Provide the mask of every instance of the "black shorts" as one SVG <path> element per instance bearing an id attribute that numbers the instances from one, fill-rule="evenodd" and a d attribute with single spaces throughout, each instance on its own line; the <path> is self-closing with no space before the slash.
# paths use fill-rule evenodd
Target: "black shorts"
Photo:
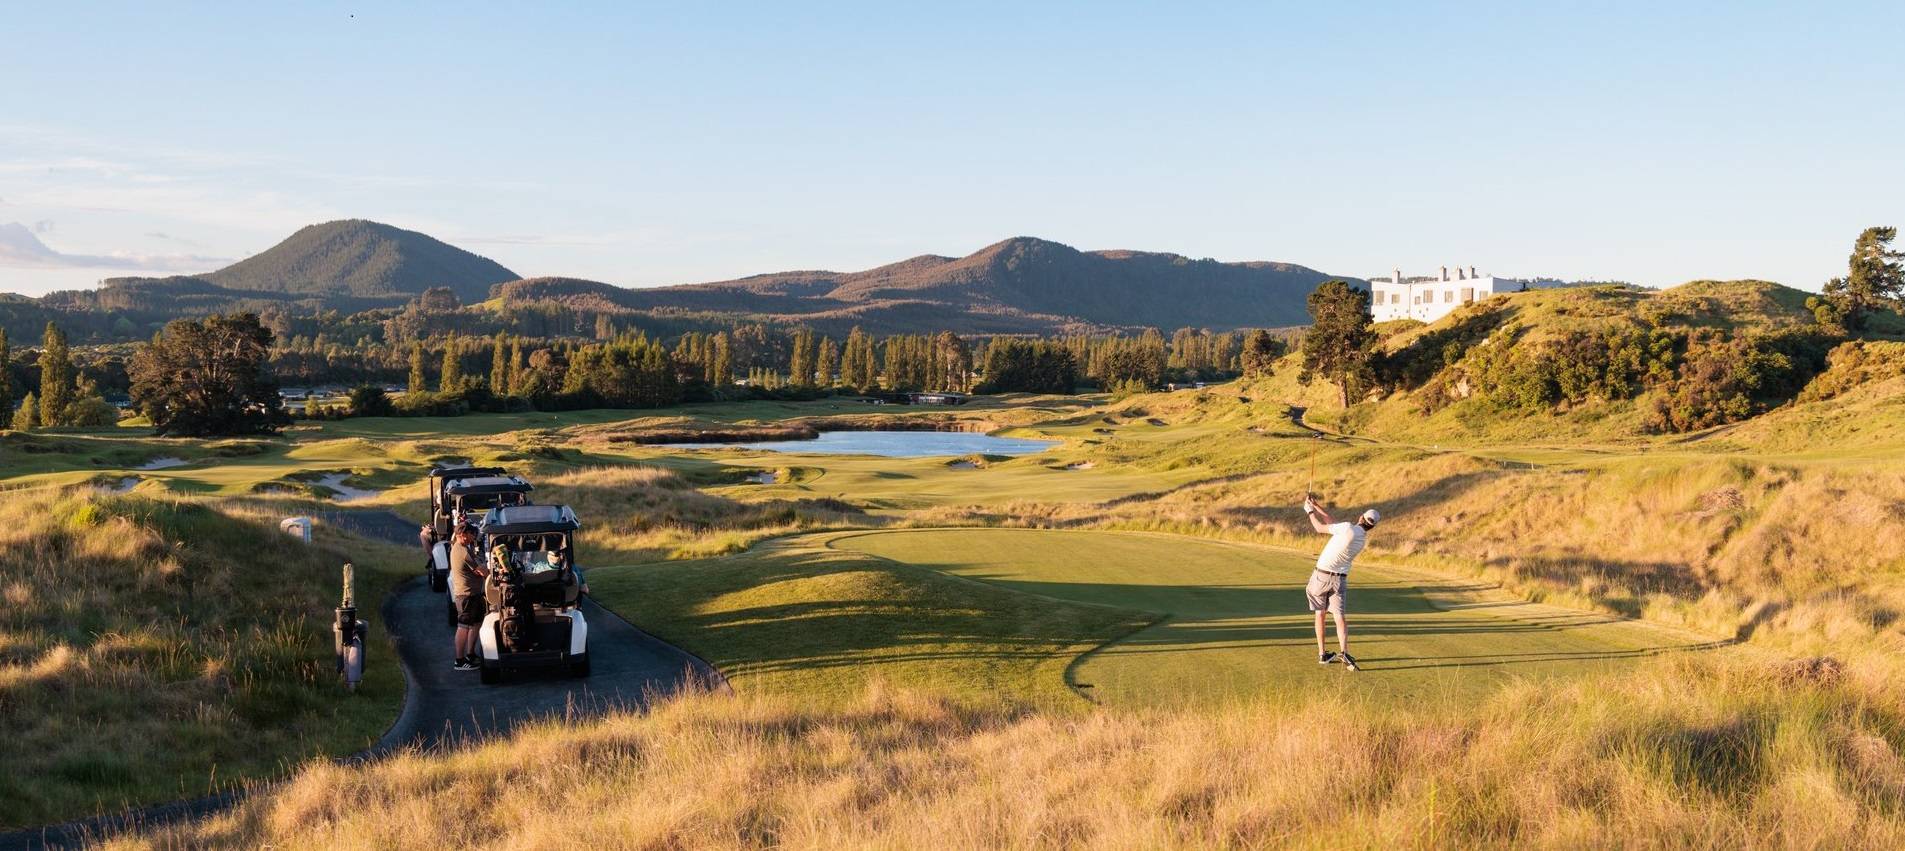
<path id="1" fill-rule="evenodd" d="M 480 625 L 487 611 L 486 601 L 482 595 L 476 594 L 471 594 L 455 598 L 454 602 L 456 607 L 458 625 L 468 627 L 475 627 Z"/>

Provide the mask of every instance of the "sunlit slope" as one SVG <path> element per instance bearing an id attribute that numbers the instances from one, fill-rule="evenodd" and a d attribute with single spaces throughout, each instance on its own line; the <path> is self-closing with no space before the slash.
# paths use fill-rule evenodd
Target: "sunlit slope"
<path id="1" fill-rule="evenodd" d="M 240 780 L 270 776 L 303 759 L 348 753 L 367 746 L 394 720 L 405 689 L 379 629 L 374 627 L 373 664 L 355 694 L 342 690 L 333 670 L 329 615 L 339 599 L 339 566 L 348 559 L 359 565 L 359 600 L 374 601 L 414 566 L 411 557 L 326 530 L 319 545 L 307 545 L 275 531 L 278 514 L 263 506 L 117 496 L 83 489 L 14 491 L 0 516 L 0 722 L 7 730 L 0 784 L 0 828 L 30 826 L 141 804 L 203 795 Z M 358 613 L 374 624 L 379 616 L 373 602 Z"/>

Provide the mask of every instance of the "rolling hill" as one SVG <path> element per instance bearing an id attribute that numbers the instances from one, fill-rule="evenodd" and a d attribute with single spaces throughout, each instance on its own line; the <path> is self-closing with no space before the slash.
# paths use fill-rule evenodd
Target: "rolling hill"
<path id="1" fill-rule="evenodd" d="M 858 272 L 786 271 L 727 281 L 637 289 L 569 277 L 523 278 L 495 262 L 417 232 L 371 221 L 346 220 L 306 226 L 270 249 L 216 271 L 193 275 L 112 278 L 98 289 L 64 291 L 0 305 L 0 324 L 21 335 L 35 334 L 49 317 L 81 332 L 81 339 L 141 338 L 168 319 L 224 312 L 280 310 L 295 315 L 400 307 L 431 287 L 449 287 L 465 305 L 536 306 L 627 316 L 632 324 L 660 333 L 686 326 L 716 328 L 738 321 L 804 324 L 838 335 L 858 325 L 874 333 L 1054 333 L 1189 327 L 1216 329 L 1295 326 L 1307 322 L 1305 299 L 1314 286 L 1332 276 L 1303 266 L 1276 262 L 1221 262 L 1166 253 L 1119 250 L 1087 251 L 1030 236 L 1003 240 L 964 257 L 925 255 Z"/>
<path id="2" fill-rule="evenodd" d="M 186 278 L 228 290 L 326 296 L 338 295 L 364 297 L 413 296 L 432 286 L 450 287 L 464 302 L 487 299 L 491 285 L 521 277 L 498 263 L 417 232 L 366 220 L 342 220 L 306 226 L 271 248 L 219 270 Z M 148 279 L 108 279 L 108 287 Z"/>
<path id="3" fill-rule="evenodd" d="M 963 258 L 925 255 L 859 272 L 795 271 L 758 275 L 731 281 L 640 289 L 565 278 L 541 278 L 505 283 L 497 292 L 508 303 L 556 302 L 602 309 L 611 306 L 638 313 L 699 313 L 808 324 L 836 333 L 857 324 L 878 332 L 922 332 L 949 328 L 964 333 L 1049 333 L 1069 330 L 1198 327 L 1217 329 L 1288 326 L 1306 323 L 1305 297 L 1330 275 L 1289 263 L 1195 260 L 1176 254 L 1118 250 L 1083 251 L 1058 243 L 1025 236 L 997 242 Z"/>

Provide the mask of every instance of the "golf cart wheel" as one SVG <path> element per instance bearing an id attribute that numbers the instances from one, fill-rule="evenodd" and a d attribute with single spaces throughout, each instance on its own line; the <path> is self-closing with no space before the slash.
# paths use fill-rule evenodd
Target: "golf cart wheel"
<path id="1" fill-rule="evenodd" d="M 502 671 L 500 665 L 493 665 L 485 663 L 479 667 L 479 677 L 482 684 L 489 685 L 496 684 L 500 682 L 502 678 Z"/>
<path id="2" fill-rule="evenodd" d="M 431 591 L 440 593 L 447 591 L 447 577 L 432 569 L 427 569 L 428 583 Z"/>
<path id="3" fill-rule="evenodd" d="M 573 678 L 580 678 L 589 677 L 591 670 L 590 657 L 585 653 L 569 658 L 569 675 Z"/>

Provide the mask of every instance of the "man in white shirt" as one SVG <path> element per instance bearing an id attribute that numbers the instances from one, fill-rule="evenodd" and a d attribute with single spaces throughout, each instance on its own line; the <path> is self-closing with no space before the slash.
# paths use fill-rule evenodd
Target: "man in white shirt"
<path id="1" fill-rule="evenodd" d="M 1364 549 L 1367 531 L 1373 528 L 1381 518 L 1374 507 L 1364 512 L 1356 523 L 1337 523 L 1310 498 L 1306 498 L 1303 509 L 1316 532 L 1332 536 L 1318 557 L 1315 569 L 1306 586 L 1306 595 L 1310 610 L 1314 613 L 1315 632 L 1320 664 L 1328 664 L 1340 655 L 1348 671 L 1359 671 L 1359 666 L 1348 652 L 1344 608 L 1348 574 L 1357 555 Z M 1333 653 L 1325 650 L 1325 611 L 1333 616 L 1339 651 Z"/>

